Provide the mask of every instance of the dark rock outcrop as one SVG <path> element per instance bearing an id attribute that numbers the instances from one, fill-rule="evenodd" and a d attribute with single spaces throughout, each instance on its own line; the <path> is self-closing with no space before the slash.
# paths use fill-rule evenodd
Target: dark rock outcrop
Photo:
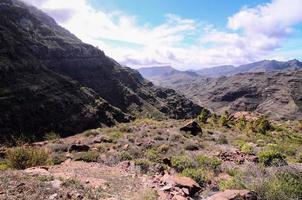
<path id="1" fill-rule="evenodd" d="M 186 124 L 186 125 L 180 128 L 180 131 L 189 132 L 193 135 L 198 135 L 196 134 L 202 133 L 202 130 L 198 123 L 195 121 L 193 121 Z"/>

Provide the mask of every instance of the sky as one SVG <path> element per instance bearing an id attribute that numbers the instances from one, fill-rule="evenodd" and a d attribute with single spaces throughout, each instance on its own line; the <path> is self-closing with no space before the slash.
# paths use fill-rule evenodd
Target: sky
<path id="1" fill-rule="evenodd" d="M 94 45 L 103 50 L 106 54 L 124 65 L 135 68 L 150 66 L 164 66 L 169 65 L 179 69 L 199 69 L 207 67 L 222 65 L 239 65 L 266 59 L 286 60 L 295 59 L 302 59 L 302 0 L 165 0 L 22 0 L 28 3 L 34 5 L 49 14 L 61 25 L 73 33 L 84 42 Z"/>

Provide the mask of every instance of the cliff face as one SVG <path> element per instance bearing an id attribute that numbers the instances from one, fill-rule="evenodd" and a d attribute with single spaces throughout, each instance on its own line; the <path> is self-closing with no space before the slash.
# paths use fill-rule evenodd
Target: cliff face
<path id="1" fill-rule="evenodd" d="M 121 66 L 115 61 L 107 56 L 100 50 L 90 45 L 83 43 L 71 33 L 56 24 L 54 20 L 39 10 L 16 0 L 1 0 L 0 5 L 0 104 L 1 109 L 0 120 L 1 134 L 32 132 L 39 133 L 52 130 L 70 134 L 89 128 L 93 128 L 102 124 L 111 125 L 117 122 L 129 121 L 130 115 L 135 116 L 186 118 L 194 116 L 200 112 L 201 108 L 172 90 L 156 87 L 141 77 L 138 72 Z"/>

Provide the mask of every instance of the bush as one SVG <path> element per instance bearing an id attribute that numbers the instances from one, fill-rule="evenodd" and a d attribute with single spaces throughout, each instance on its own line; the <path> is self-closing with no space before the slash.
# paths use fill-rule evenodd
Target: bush
<path id="1" fill-rule="evenodd" d="M 222 161 L 219 159 L 215 157 L 209 157 L 202 155 L 197 155 L 196 157 L 197 163 L 198 161 L 199 166 L 204 167 L 206 168 L 215 170 L 221 165 Z"/>
<path id="2" fill-rule="evenodd" d="M 219 121 L 221 126 L 228 126 L 228 124 L 229 114 L 226 110 L 223 115 L 222 114 Z"/>
<path id="3" fill-rule="evenodd" d="M 184 155 L 179 155 L 181 156 L 174 156 L 171 158 L 171 162 L 172 166 L 178 171 L 181 172 L 185 169 L 188 168 L 192 168 L 194 167 L 194 163 L 192 159 Z"/>
<path id="4" fill-rule="evenodd" d="M 246 120 L 244 116 L 242 116 L 237 120 L 236 125 L 236 127 L 241 130 L 244 130 L 246 128 L 246 124 L 247 124 Z"/>
<path id="5" fill-rule="evenodd" d="M 148 158 L 150 160 L 155 162 L 159 160 L 160 158 L 158 152 L 154 149 L 148 149 L 145 153 L 146 158 Z"/>
<path id="6" fill-rule="evenodd" d="M 302 163 L 302 152 L 300 152 L 297 156 L 297 161 L 298 163 Z"/>
<path id="7" fill-rule="evenodd" d="M 99 157 L 99 153 L 97 152 L 91 151 L 87 151 L 89 152 L 81 152 L 74 154 L 74 160 L 77 161 L 92 162 L 97 162 Z"/>
<path id="8" fill-rule="evenodd" d="M 211 113 L 207 110 L 205 109 L 204 108 L 198 117 L 198 121 L 202 123 L 206 123 L 208 118 L 209 118 L 210 114 Z"/>
<path id="9" fill-rule="evenodd" d="M 25 169 L 31 167 L 37 166 L 46 165 L 49 158 L 48 152 L 43 149 L 41 149 L 30 147 L 17 147 L 8 151 L 6 158 L 8 164 L 11 168 L 18 169 Z"/>
<path id="10" fill-rule="evenodd" d="M 50 133 L 46 133 L 43 138 L 44 140 L 53 141 L 51 140 L 56 140 L 60 138 L 60 135 L 58 133 L 52 132 L 48 132 Z"/>
<path id="11" fill-rule="evenodd" d="M 229 179 L 220 181 L 219 184 L 219 189 L 221 190 L 232 189 L 236 189 L 240 190 L 241 189 L 246 189 L 246 186 L 245 185 L 239 177 L 240 176 L 237 176 L 233 177 Z"/>
<path id="12" fill-rule="evenodd" d="M 265 133 L 273 128 L 272 127 L 270 123 L 265 117 L 262 117 L 257 120 L 255 122 L 256 125 L 255 126 L 256 132 L 263 134 L 267 134 Z"/>
<path id="13" fill-rule="evenodd" d="M 9 167 L 7 163 L 5 162 L 0 162 L 0 172 L 1 170 L 5 170 L 9 169 Z"/>
<path id="14" fill-rule="evenodd" d="M 118 156 L 120 161 L 124 161 L 131 160 L 133 159 L 131 155 L 129 155 L 131 154 L 125 151 L 121 152 L 118 154 Z"/>
<path id="15" fill-rule="evenodd" d="M 254 151 L 253 147 L 250 145 L 246 143 L 240 146 L 240 151 L 243 153 L 248 154 L 252 154 Z"/>
<path id="16" fill-rule="evenodd" d="M 184 169 L 181 174 L 183 176 L 189 177 L 196 181 L 200 186 L 204 186 L 206 181 L 207 181 L 207 172 L 205 170 L 201 169 L 200 169 L 186 168 L 188 169 Z"/>
<path id="17" fill-rule="evenodd" d="M 301 199 L 302 195 L 302 176 L 301 172 L 297 173 L 289 172 L 278 172 L 276 176 L 272 178 L 265 182 L 264 189 L 263 199 L 278 200 Z"/>
<path id="18" fill-rule="evenodd" d="M 263 150 L 258 153 L 259 161 L 265 166 L 278 166 L 286 164 L 285 157 L 285 155 L 284 155 L 278 151 L 274 150 Z"/>
<path id="19" fill-rule="evenodd" d="M 54 156 L 53 154 L 51 161 L 52 159 L 52 164 L 56 165 L 60 164 L 66 160 L 67 159 L 65 154 L 55 154 Z"/>

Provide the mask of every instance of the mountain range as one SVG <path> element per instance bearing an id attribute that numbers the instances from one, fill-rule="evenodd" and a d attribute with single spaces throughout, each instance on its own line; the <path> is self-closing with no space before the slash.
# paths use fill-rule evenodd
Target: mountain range
<path id="1" fill-rule="evenodd" d="M 167 118 L 189 118 L 197 115 L 202 108 L 173 90 L 155 86 L 144 78 L 135 70 L 122 66 L 99 49 L 84 43 L 71 33 L 57 24 L 55 20 L 36 8 L 17 0 L 1 0 L 0 5 L 0 104 L 1 111 L 0 116 L 0 132 L 2 136 L 29 134 L 39 138 L 45 133 L 51 131 L 57 132 L 64 136 L 104 125 L 112 125 L 118 122 L 125 122 L 138 117 Z"/>
<path id="2" fill-rule="evenodd" d="M 190 98 L 196 103 L 205 107 L 215 112 L 220 113 L 226 110 L 233 112 L 240 111 L 251 111 L 260 113 L 268 116 L 273 119 L 298 119 L 302 117 L 302 63 L 297 60 L 293 60 L 285 62 L 271 61 L 266 60 L 237 67 L 229 66 L 224 66 L 195 71 L 191 77 L 187 72 L 175 70 L 172 75 L 163 70 L 159 71 L 161 68 L 154 68 L 156 76 L 152 73 L 152 68 L 148 68 L 148 73 L 143 69 L 139 69 L 142 75 L 147 79 L 161 86 L 174 89 Z M 180 74 L 178 77 L 173 74 Z M 186 77 L 181 75 L 186 73 Z M 181 80 L 179 77 L 183 77 Z"/>

